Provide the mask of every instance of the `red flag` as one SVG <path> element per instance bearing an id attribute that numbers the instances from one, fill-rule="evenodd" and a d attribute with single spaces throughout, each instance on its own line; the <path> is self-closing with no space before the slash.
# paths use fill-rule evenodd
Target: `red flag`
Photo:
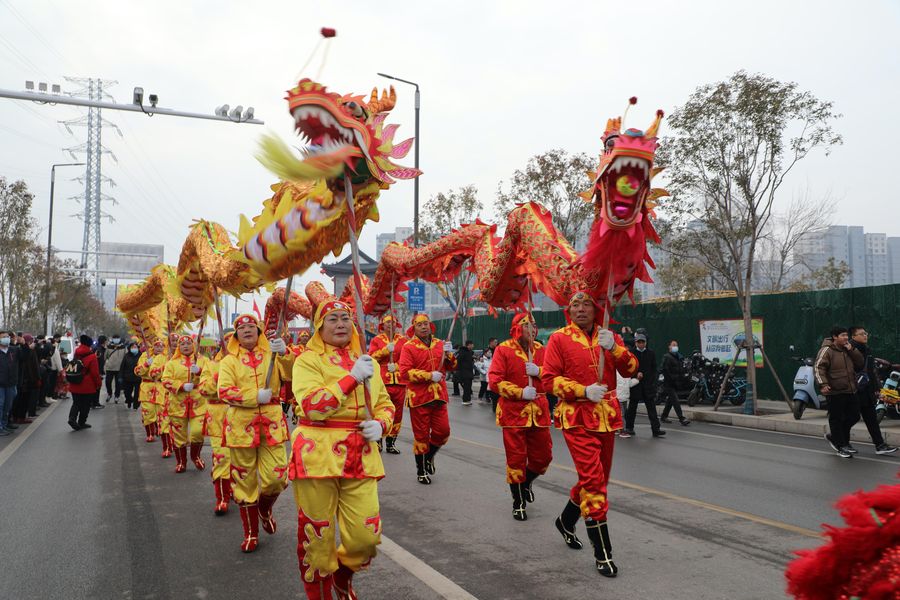
<path id="1" fill-rule="evenodd" d="M 260 310 L 256 302 L 255 298 L 253 298 L 253 310 L 260 321 L 261 323 L 263 319 Z"/>

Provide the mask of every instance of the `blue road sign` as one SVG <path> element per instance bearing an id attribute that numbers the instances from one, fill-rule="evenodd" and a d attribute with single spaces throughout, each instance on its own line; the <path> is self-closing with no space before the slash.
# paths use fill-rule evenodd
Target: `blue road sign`
<path id="1" fill-rule="evenodd" d="M 422 312 L 425 310 L 425 282 L 407 282 L 408 290 L 407 294 L 408 310 Z"/>

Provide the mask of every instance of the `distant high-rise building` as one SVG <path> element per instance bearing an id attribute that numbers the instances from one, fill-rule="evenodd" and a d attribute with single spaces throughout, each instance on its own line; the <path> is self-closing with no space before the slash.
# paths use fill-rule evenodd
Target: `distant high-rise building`
<path id="1" fill-rule="evenodd" d="M 413 233 L 413 227 L 398 227 L 392 232 L 387 232 L 376 235 L 376 260 L 380 260 L 381 254 L 388 244 L 392 242 L 402 243 L 412 237 Z"/>
<path id="2" fill-rule="evenodd" d="M 887 251 L 887 257 L 889 273 L 889 283 L 893 284 L 900 283 L 900 237 L 888 237 L 886 241 Z"/>
<path id="3" fill-rule="evenodd" d="M 900 283 L 900 238 L 888 237 L 883 233 L 865 233 L 863 227 L 837 225 L 815 234 L 808 235 L 798 243 L 794 253 L 794 260 L 802 265 L 800 272 L 804 276 L 827 265 L 832 258 L 837 267 L 843 262 L 850 270 L 842 287 L 847 288 Z"/>
<path id="4" fill-rule="evenodd" d="M 884 285 L 890 283 L 890 279 L 888 270 L 887 237 L 885 233 L 865 233 L 865 247 L 866 285 Z"/>

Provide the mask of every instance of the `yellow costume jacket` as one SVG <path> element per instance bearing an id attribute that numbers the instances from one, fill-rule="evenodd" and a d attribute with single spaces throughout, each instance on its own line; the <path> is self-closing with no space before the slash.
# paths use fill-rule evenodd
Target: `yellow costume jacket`
<path id="1" fill-rule="evenodd" d="M 201 355 L 184 356 L 177 350 L 172 359 L 166 362 L 162 377 L 162 382 L 165 388 L 169 392 L 168 411 L 169 417 L 184 418 L 192 418 L 206 413 L 206 400 L 200 392 L 199 385 L 200 378 L 208 363 L 208 359 Z M 190 374 L 190 367 L 196 363 L 202 371 L 198 374 Z M 189 382 L 194 384 L 193 390 L 189 392 L 184 391 L 183 386 Z"/>
<path id="2" fill-rule="evenodd" d="M 229 405 L 223 425 L 223 444 L 232 448 L 249 448 L 264 445 L 274 446 L 284 443 L 289 437 L 287 423 L 277 396 L 281 383 L 278 367 L 274 369 L 269 387 L 273 393 L 272 402 L 261 406 L 257 402 L 257 392 L 265 387 L 265 382 L 272 356 L 267 339 L 261 336 L 257 345 L 251 352 L 242 347 L 234 336 L 228 343 L 228 355 L 222 359 L 219 367 L 218 384 L 218 398 Z M 276 366 L 282 362 L 288 369 L 295 357 L 289 354 L 277 358 Z"/>
<path id="3" fill-rule="evenodd" d="M 200 392 L 207 401 L 207 413 L 203 428 L 204 436 L 221 439 L 223 431 L 223 422 L 229 406 L 218 397 L 218 382 L 220 366 L 220 362 L 211 359 L 200 375 Z"/>
<path id="4" fill-rule="evenodd" d="M 142 382 L 140 388 L 139 401 L 152 404 L 161 405 L 165 405 L 165 391 L 160 381 L 166 360 L 165 354 L 152 355 L 145 351 L 140 357 L 137 365 L 134 370 L 135 374 L 141 377 Z"/>
<path id="5" fill-rule="evenodd" d="M 304 353 L 297 358 L 292 372 L 293 387 L 299 423 L 292 436 L 291 479 L 326 478 L 379 479 L 384 476 L 384 467 L 375 442 L 366 442 L 358 429 L 359 422 L 370 418 L 367 413 L 365 390 L 349 373 L 359 354 L 358 341 L 347 348 L 339 349 L 328 345 L 315 335 Z M 372 412 L 371 418 L 381 422 L 383 432 L 389 431 L 393 420 L 394 408 L 377 368 L 369 383 L 369 402 Z"/>

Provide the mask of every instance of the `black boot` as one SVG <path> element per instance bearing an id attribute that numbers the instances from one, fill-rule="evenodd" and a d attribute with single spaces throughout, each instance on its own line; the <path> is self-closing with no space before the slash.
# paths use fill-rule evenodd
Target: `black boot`
<path id="1" fill-rule="evenodd" d="M 571 501 L 570 499 L 560 515 L 555 522 L 556 527 L 563 537 L 567 546 L 572 549 L 582 549 L 583 545 L 577 537 L 575 533 L 575 526 L 581 514 L 580 506 Z"/>
<path id="2" fill-rule="evenodd" d="M 612 560 L 612 553 L 611 544 L 608 531 L 608 526 L 606 521 L 598 522 L 588 518 L 586 525 L 589 539 L 593 547 L 597 570 L 602 575 L 610 578 L 615 577 L 618 571 L 617 567 Z"/>
<path id="3" fill-rule="evenodd" d="M 378 440 L 377 441 L 377 445 L 379 453 L 382 453 L 384 448 L 383 447 L 383 441 L 384 440 L 380 439 Z"/>
<path id="4" fill-rule="evenodd" d="M 525 481 L 522 485 L 522 490 L 523 498 L 526 503 L 534 503 L 535 501 L 534 495 L 532 487 L 532 483 L 539 475 L 539 474 L 530 470 L 526 469 L 526 477 Z"/>
<path id="5" fill-rule="evenodd" d="M 395 447 L 396 437 L 393 436 L 385 437 L 386 452 L 389 454 L 401 454 L 400 450 Z"/>
<path id="6" fill-rule="evenodd" d="M 429 450 L 424 456 L 424 465 L 426 473 L 430 475 L 434 475 L 436 471 L 435 468 L 434 458 L 439 449 L 438 446 L 431 445 Z"/>
<path id="7" fill-rule="evenodd" d="M 419 483 L 424 484 L 430 484 L 431 482 L 430 478 L 426 472 L 425 467 L 425 455 L 415 455 L 415 459 L 417 468 L 417 479 Z"/>
<path id="8" fill-rule="evenodd" d="M 512 513 L 515 520 L 520 521 L 527 521 L 527 515 L 525 509 L 525 501 L 523 497 L 523 490 L 524 484 L 518 483 L 510 483 L 509 485 L 513 500 L 513 508 Z"/>

